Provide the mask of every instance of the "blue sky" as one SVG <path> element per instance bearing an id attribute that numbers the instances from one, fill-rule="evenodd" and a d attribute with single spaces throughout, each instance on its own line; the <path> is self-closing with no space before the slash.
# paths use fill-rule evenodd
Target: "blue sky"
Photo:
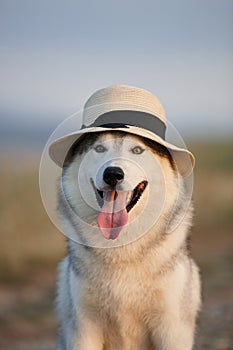
<path id="1" fill-rule="evenodd" d="M 202 0 L 120 1 L 39 0 L 0 0 L 0 114 L 2 119 L 15 125 L 24 124 L 36 128 L 50 123 L 54 125 L 81 108 L 88 97 L 97 89 L 117 83 L 133 85 L 146 88 L 157 95 L 166 109 L 168 119 L 186 134 L 201 135 L 215 134 L 228 135 L 233 133 L 233 0 Z"/>

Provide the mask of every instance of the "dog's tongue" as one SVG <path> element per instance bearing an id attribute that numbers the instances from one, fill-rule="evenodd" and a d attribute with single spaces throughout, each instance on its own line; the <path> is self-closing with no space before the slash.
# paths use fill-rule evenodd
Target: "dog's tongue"
<path id="1" fill-rule="evenodd" d="M 103 196 L 104 204 L 100 212 L 97 217 L 97 222 L 102 232 L 103 236 L 107 239 L 116 239 L 124 225 L 128 222 L 128 216 L 126 208 L 127 192 L 123 191 L 116 192 L 115 190 L 111 191 L 104 191 Z"/>

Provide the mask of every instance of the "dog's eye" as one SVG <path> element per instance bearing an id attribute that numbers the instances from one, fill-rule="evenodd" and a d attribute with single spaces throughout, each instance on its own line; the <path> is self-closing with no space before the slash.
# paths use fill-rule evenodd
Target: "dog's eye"
<path id="1" fill-rule="evenodd" d="M 133 148 L 132 151 L 133 154 L 140 154 L 144 152 L 144 149 L 142 147 L 138 146 L 137 146 Z"/>
<path id="2" fill-rule="evenodd" d="M 105 147 L 101 145 L 98 145 L 94 148 L 97 153 L 102 153 L 106 151 L 106 148 Z"/>

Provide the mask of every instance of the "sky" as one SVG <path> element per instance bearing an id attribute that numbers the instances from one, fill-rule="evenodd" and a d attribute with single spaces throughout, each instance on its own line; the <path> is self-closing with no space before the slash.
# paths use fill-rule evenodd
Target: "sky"
<path id="1" fill-rule="evenodd" d="M 86 1 L 76 0 L 0 0 L 0 115 L 3 132 L 22 129 L 35 131 L 48 125 L 53 128 L 68 116 L 81 109 L 88 97 L 96 90 L 112 84 L 125 84 L 138 86 L 149 90 L 159 98 L 167 113 L 167 118 L 182 132 L 188 135 L 201 136 L 216 135 L 229 136 L 233 134 L 233 0 L 161 0 L 129 1 L 91 0 Z"/>

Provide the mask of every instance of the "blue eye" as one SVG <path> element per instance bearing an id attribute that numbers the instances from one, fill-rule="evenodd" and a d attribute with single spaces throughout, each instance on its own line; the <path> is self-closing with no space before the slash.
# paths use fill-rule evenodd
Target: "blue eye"
<path id="1" fill-rule="evenodd" d="M 97 153 L 102 153 L 106 151 L 106 148 L 105 147 L 101 145 L 97 145 L 94 149 Z"/>
<path id="2" fill-rule="evenodd" d="M 133 154 L 141 154 L 145 151 L 144 150 L 142 147 L 138 146 L 137 146 L 133 148 L 132 151 Z"/>

